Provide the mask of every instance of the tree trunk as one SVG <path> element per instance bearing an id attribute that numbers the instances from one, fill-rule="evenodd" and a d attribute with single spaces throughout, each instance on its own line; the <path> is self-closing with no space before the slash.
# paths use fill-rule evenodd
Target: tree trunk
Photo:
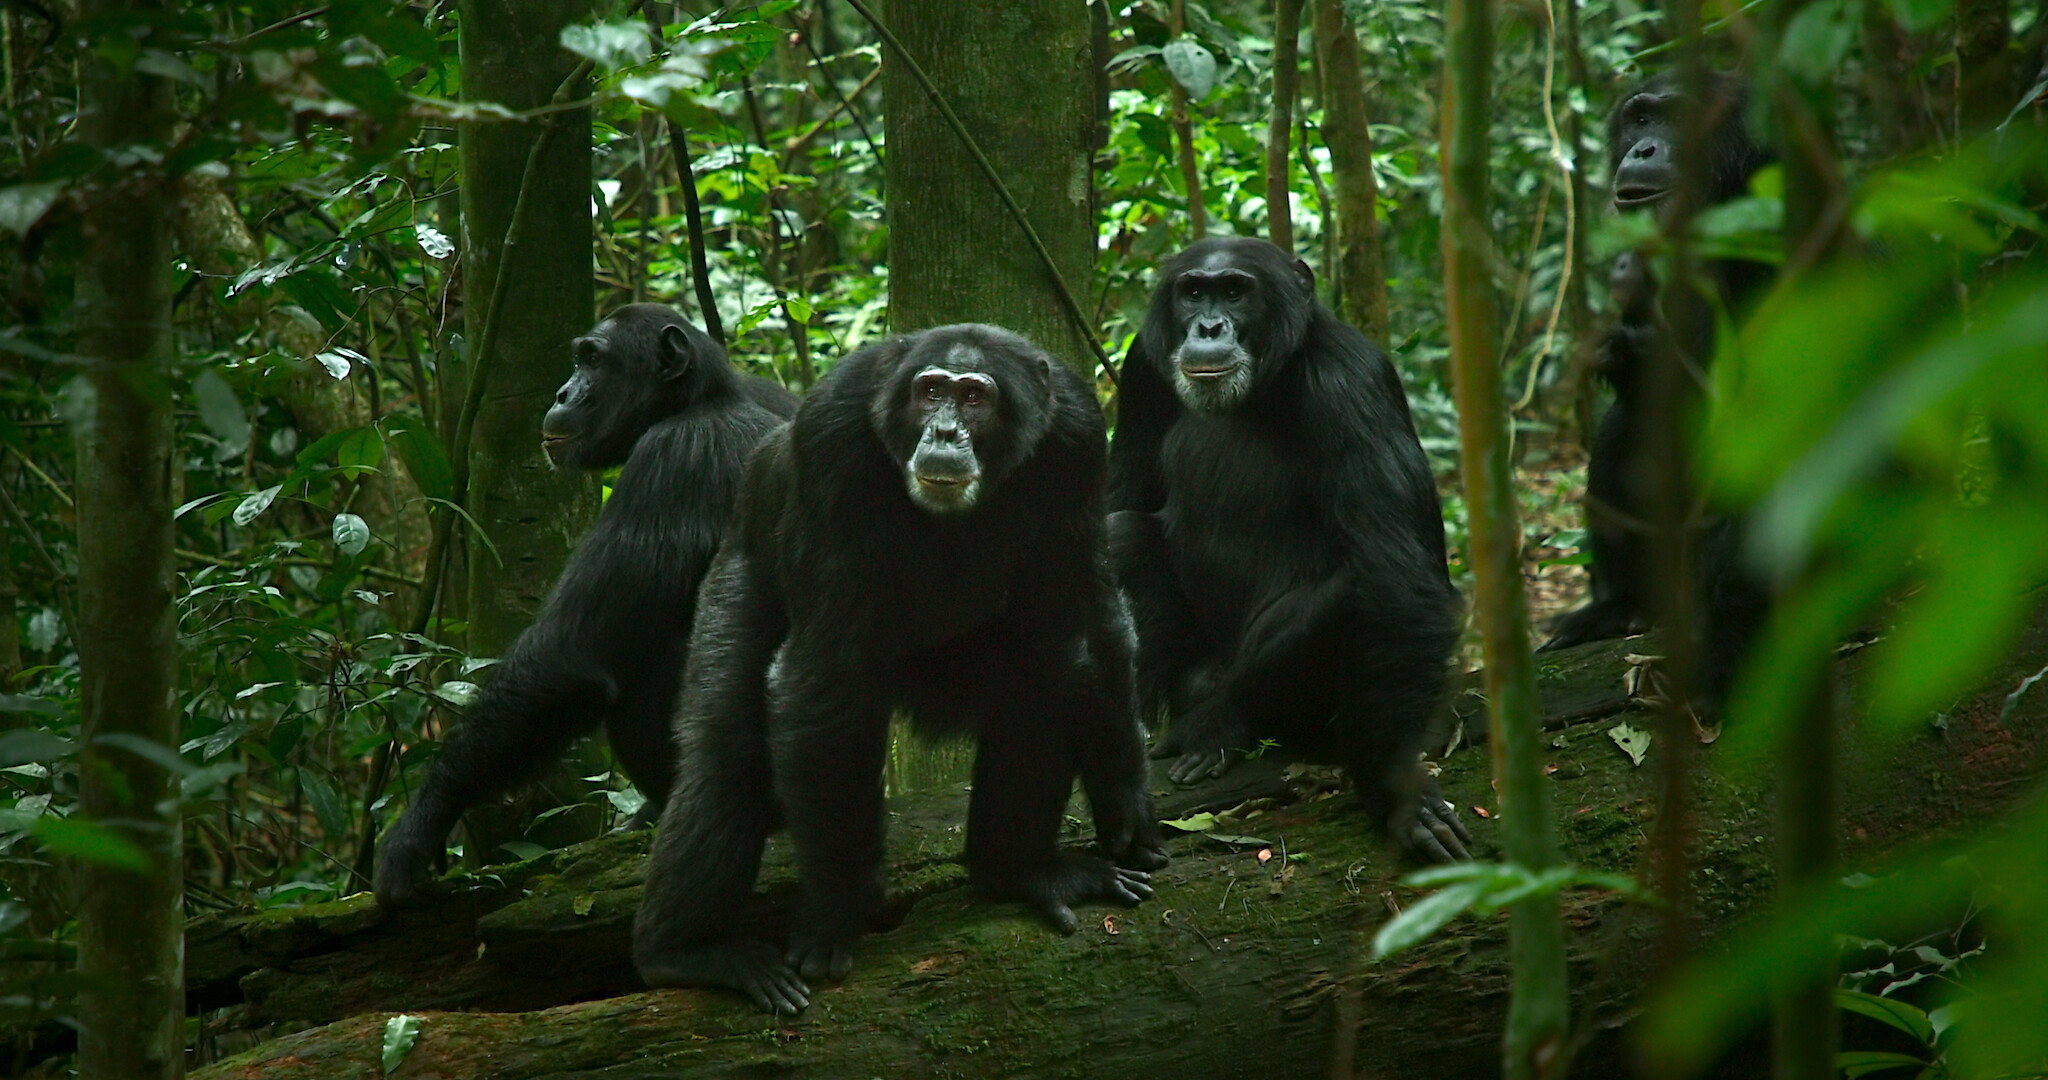
<path id="1" fill-rule="evenodd" d="M 1294 250 L 1289 181 L 1290 145 L 1299 80 L 1299 42 L 1300 16 L 1303 0 L 1275 0 L 1271 112 L 1269 120 L 1265 184 L 1270 241 L 1291 254 Z"/>
<path id="2" fill-rule="evenodd" d="M 1336 293 L 1338 314 L 1376 341 L 1389 341 L 1386 283 L 1377 214 L 1377 184 L 1372 168 L 1372 150 L 1360 52 L 1354 30 L 1344 15 L 1341 0 L 1313 0 L 1315 41 L 1323 77 L 1323 139 L 1330 151 L 1336 207 L 1335 243 L 1338 249 Z"/>
<path id="3" fill-rule="evenodd" d="M 2011 49 L 2011 18 L 2008 0 L 1958 0 L 1955 17 L 1956 91 L 1957 132 L 1964 136 L 1979 133 L 2000 123 L 2015 105 L 2018 88 L 2014 84 Z"/>
<path id="4" fill-rule="evenodd" d="M 531 621 L 573 546 L 598 511 L 598 483 L 587 473 L 553 470 L 540 446 L 538 424 L 570 370 L 570 342 L 589 328 L 594 316 L 590 127 L 587 109 L 526 123 L 483 122 L 465 125 L 461 134 L 466 302 L 465 321 L 471 377 L 488 379 L 471 434 L 468 510 L 485 537 L 470 536 L 466 547 L 468 647 L 476 655 L 498 656 Z M 590 5 L 539 0 L 462 0 L 460 55 L 464 97 L 526 110 L 546 103 L 577 63 L 558 43 L 561 27 L 583 17 Z M 470 861 L 492 857 L 540 807 L 478 808 L 467 817 Z M 558 843 L 592 834 L 595 816 L 564 814 L 549 821 L 542 843 Z M 489 357 L 477 356 L 501 264 L 509 275 Z M 529 152 L 547 122 L 557 125 L 531 191 L 519 190 Z M 521 197 L 528 203 L 516 251 L 503 243 Z M 572 767 L 538 789 L 576 790 Z"/>
<path id="5" fill-rule="evenodd" d="M 960 117 L 1051 252 L 1059 274 L 1076 295 L 1087 295 L 1095 258 L 1091 150 L 1095 124 L 1093 52 L 1088 11 L 1081 0 L 990 6 L 947 0 L 889 0 L 879 12 Z M 1083 373 L 1095 369 L 1094 352 L 1066 311 L 1050 273 L 960 139 L 911 74 L 892 52 L 884 51 L 882 86 L 888 133 L 885 169 L 889 248 L 891 330 L 901 332 L 954 322 L 988 322 L 1022 333 Z"/>
<path id="6" fill-rule="evenodd" d="M 101 740 L 134 740 L 173 754 L 178 745 L 170 483 L 172 452 L 168 366 L 172 358 L 170 249 L 164 177 L 149 170 L 118 171 L 90 198 L 77 283 L 82 332 L 79 347 L 94 396 L 89 423 L 78 433 L 76 504 L 79 534 L 79 635 L 81 702 L 80 817 L 114 832 L 141 851 L 147 865 L 136 870 L 96 860 L 80 862 L 79 963 L 81 973 L 79 1071 L 82 1080 L 150 1080 L 183 1076 L 182 887 L 181 824 L 176 777 L 144 756 Z M 91 52 L 85 57 L 83 130 L 89 143 L 110 156 L 169 142 L 173 115 L 167 82 Z M 145 26 L 163 13 L 157 4 L 92 0 L 84 13 L 107 24 Z"/>

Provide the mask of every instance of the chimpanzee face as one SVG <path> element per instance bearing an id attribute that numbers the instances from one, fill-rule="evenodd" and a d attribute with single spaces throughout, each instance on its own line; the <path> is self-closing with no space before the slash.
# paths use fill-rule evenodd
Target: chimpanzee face
<path id="1" fill-rule="evenodd" d="M 1681 94 L 1653 82 L 1624 100 L 1616 110 L 1611 123 L 1611 144 L 1613 151 L 1612 197 L 1616 208 L 1623 211 L 1653 208 L 1666 199 L 1677 183 L 1676 150 Z"/>
<path id="2" fill-rule="evenodd" d="M 1179 398 L 1192 410 L 1207 413 L 1225 412 L 1239 405 L 1250 392 L 1254 379 L 1254 333 L 1263 320 L 1267 302 L 1257 275 L 1236 265 L 1228 252 L 1217 252 L 1176 275 L 1172 284 L 1173 314 L 1181 340 L 1171 355 L 1172 380 Z"/>
<path id="3" fill-rule="evenodd" d="M 541 425 L 543 447 L 555 467 L 597 470 L 625 463 L 639 437 L 655 419 L 673 413 L 675 396 L 688 393 L 685 378 L 694 365 L 691 344 L 680 324 L 659 322 L 645 310 L 655 305 L 635 305 L 613 314 L 572 343 L 573 374 L 560 388 Z"/>
<path id="4" fill-rule="evenodd" d="M 934 365 L 918 369 L 910 379 L 906 416 L 918 433 L 917 443 L 905 466 L 905 484 L 913 502 L 926 511 L 940 515 L 963 513 L 973 508 L 982 494 L 984 469 L 977 447 L 987 448 L 999 424 L 1001 392 L 994 378 L 982 372 Z M 955 346 L 955 353 L 972 352 L 970 346 Z"/>
<path id="5" fill-rule="evenodd" d="M 1030 456 L 1051 421 L 1051 361 L 1005 331 L 983 326 L 963 326 L 921 336 L 894 364 L 871 406 L 872 426 L 898 467 L 912 505 L 941 518 L 966 514 L 981 506 L 1015 466 Z"/>

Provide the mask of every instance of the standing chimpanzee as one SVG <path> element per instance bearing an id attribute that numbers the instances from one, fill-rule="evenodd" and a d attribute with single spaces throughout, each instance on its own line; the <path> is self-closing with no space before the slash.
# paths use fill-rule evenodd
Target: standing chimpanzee
<path id="1" fill-rule="evenodd" d="M 725 529 L 748 454 L 764 435 L 795 412 L 795 398 L 777 384 L 733 370 L 721 347 L 664 305 L 634 304 L 617 310 L 573 343 L 575 369 L 541 423 L 542 443 L 555 466 L 591 470 L 624 464 L 599 518 L 582 539 L 532 624 L 514 641 L 442 749 L 404 813 L 382 840 L 373 888 L 380 903 L 389 906 L 415 901 L 437 872 L 448 833 L 469 806 L 532 781 L 578 737 L 602 722 L 614 754 L 647 802 L 634 821 L 653 820 L 673 783 L 674 748 L 668 727 L 698 586 Z"/>
<path id="2" fill-rule="evenodd" d="M 1616 395 L 1596 430 L 1589 463 L 1585 506 L 1591 562 L 1591 601 L 1561 619 L 1545 651 L 1642 630 L 1652 616 L 1652 539 L 1646 528 L 1656 484 L 1666 483 L 1648 446 L 1643 414 L 1646 370 L 1658 350 L 1670 347 L 1698 385 L 1714 351 L 1712 312 L 1688 292 L 1682 310 L 1664 302 L 1644 255 L 1630 251 L 1617 258 L 1609 280 L 1619 319 L 1598 351 L 1597 368 Z M 1681 180 L 1675 154 L 1686 103 L 1678 78 L 1668 73 L 1651 79 L 1621 100 L 1608 119 L 1613 200 L 1617 210 L 1667 212 Z M 1725 517 L 1711 522 L 1695 539 L 1700 554 L 1696 572 L 1705 627 L 1698 703 L 1711 709 L 1718 701 L 1767 609 L 1765 589 L 1739 566 L 1740 522 Z M 1700 116 L 1706 127 L 1704 176 L 1692 195 L 1705 207 L 1743 196 L 1752 175 L 1772 159 L 1768 149 L 1751 138 L 1745 123 L 1747 84 L 1739 75 L 1712 72 Z M 1769 266 L 1724 258 L 1700 266 L 1726 309 L 1739 312 L 1769 284 Z"/>
<path id="3" fill-rule="evenodd" d="M 1110 527 L 1114 562 L 1138 624 L 1138 691 L 1148 713 L 1164 706 L 1171 724 L 1156 756 L 1173 757 L 1169 776 L 1183 784 L 1220 772 L 1259 739 L 1274 738 L 1308 758 L 1343 763 L 1377 823 L 1410 854 L 1437 862 L 1466 857 L 1464 828 L 1415 756 L 1442 693 L 1459 626 L 1458 600 L 1448 578 L 1440 502 L 1397 375 L 1385 353 L 1317 301 L 1309 268 L 1261 239 L 1211 238 L 1196 243 L 1166 265 L 1144 323 L 1122 369 L 1120 417 L 1111 456 Z"/>
<path id="4" fill-rule="evenodd" d="M 1135 903 L 1151 895 L 1144 870 L 1165 864 L 1147 791 L 1143 738 L 1131 694 L 1129 633 L 1102 553 L 1103 417 L 1087 382 L 1023 338 L 995 327 L 960 324 L 892 338 L 847 356 L 809 393 L 791 426 L 764 442 L 748 466 L 734 528 L 708 576 L 677 711 L 678 777 L 657 833 L 634 935 L 635 965 L 649 985 L 718 985 L 739 990 L 770 1011 L 794 1012 L 808 1005 L 808 980 L 841 978 L 882 899 L 882 772 L 892 710 L 907 710 L 920 732 L 978 736 L 964 853 L 971 880 L 986 896 L 1025 902 L 1067 932 L 1078 926 L 1069 905 L 1093 901 Z M 736 935 L 768 831 L 784 822 L 794 837 L 803 890 L 786 953 Z M 1058 831 L 1077 774 L 1090 801 L 1100 857 L 1058 850 Z"/>

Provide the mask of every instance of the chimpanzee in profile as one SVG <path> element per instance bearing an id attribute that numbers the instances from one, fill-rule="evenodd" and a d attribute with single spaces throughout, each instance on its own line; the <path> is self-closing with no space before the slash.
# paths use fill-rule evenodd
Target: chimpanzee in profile
<path id="1" fill-rule="evenodd" d="M 892 711 L 905 710 L 921 732 L 978 738 L 963 860 L 983 895 L 1026 903 L 1064 932 L 1078 926 L 1070 905 L 1088 902 L 1136 903 L 1152 894 L 1144 870 L 1165 864 L 1147 791 L 1143 738 L 1130 688 L 1130 634 L 1103 556 L 1104 419 L 1088 383 L 1021 336 L 989 326 L 959 324 L 891 338 L 845 357 L 809 393 L 791 425 L 765 441 L 749 463 L 734 525 L 706 580 L 677 711 L 678 776 L 657 831 L 634 935 L 634 962 L 648 984 L 729 986 L 771 1011 L 796 1012 L 809 1004 L 809 981 L 842 978 L 883 897 L 883 769 Z M 794 840 L 803 890 L 786 951 L 738 934 L 768 832 L 785 823 Z M 1059 828 L 1077 774 L 1092 808 L 1099 856 L 1059 850 Z"/>
<path id="2" fill-rule="evenodd" d="M 514 641 L 444 745 L 400 819 L 382 838 L 373 886 L 381 905 L 414 902 L 434 879 L 449 831 L 468 807 L 536 779 L 577 738 L 602 722 L 614 754 L 646 801 L 634 823 L 655 819 L 674 779 L 669 722 L 699 584 L 725 529 L 747 456 L 762 437 L 795 412 L 795 397 L 775 383 L 735 371 L 719 346 L 665 305 L 638 304 L 621 307 L 573 343 L 574 372 L 541 423 L 542 443 L 555 466 L 593 471 L 623 465 L 600 517 L 581 540 L 531 626 Z"/>
<path id="3" fill-rule="evenodd" d="M 1596 430 L 1588 468 L 1586 515 L 1591 562 L 1591 600 L 1559 621 L 1545 651 L 1641 631 L 1652 619 L 1653 540 L 1647 528 L 1655 485 L 1666 483 L 1647 445 L 1643 417 L 1646 373 L 1659 349 L 1672 348 L 1696 389 L 1715 351 L 1712 309 L 1688 292 L 1678 304 L 1666 302 L 1642 254 L 1631 252 L 1618 256 L 1609 279 L 1619 318 L 1598 352 L 1597 368 L 1616 394 Z M 1678 76 L 1666 72 L 1623 97 L 1608 119 L 1613 201 L 1617 210 L 1667 212 L 1681 180 L 1675 154 L 1687 102 Z M 1768 609 L 1767 591 L 1739 565 L 1740 521 L 1720 517 L 1695 537 L 1703 630 L 1699 705 L 1715 707 Z M 1751 138 L 1746 126 L 1747 82 L 1737 74 L 1710 73 L 1699 115 L 1706 126 L 1704 175 L 1694 192 L 1702 208 L 1743 196 L 1754 173 L 1772 160 L 1769 150 Z M 1741 260 L 1711 260 L 1700 267 L 1727 309 L 1740 313 L 1769 283 L 1770 267 Z"/>
<path id="4" fill-rule="evenodd" d="M 1165 264 L 1149 312 L 1122 367 L 1119 422 L 1110 458 L 1112 556 L 1137 622 L 1137 687 L 1148 713 L 1163 707 L 1171 721 L 1155 755 L 1173 759 L 1168 774 L 1181 784 L 1219 773 L 1259 740 L 1271 738 L 1305 757 L 1344 765 L 1376 822 L 1411 855 L 1435 862 L 1467 857 L 1465 828 L 1423 771 L 1416 753 L 1442 695 L 1460 622 L 1458 598 L 1448 578 L 1440 501 L 1397 374 L 1386 354 L 1317 301 L 1308 267 L 1263 240 L 1210 237 Z"/>

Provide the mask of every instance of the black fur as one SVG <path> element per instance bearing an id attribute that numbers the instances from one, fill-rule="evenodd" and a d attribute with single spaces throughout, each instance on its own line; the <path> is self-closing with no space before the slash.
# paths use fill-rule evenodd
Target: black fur
<path id="1" fill-rule="evenodd" d="M 698 586 L 725 529 L 747 455 L 763 436 L 795 411 L 795 398 L 776 384 L 734 371 L 720 347 L 665 306 L 642 304 L 620 308 L 574 344 L 576 368 L 542 425 L 545 446 L 556 465 L 593 470 L 623 465 L 603 512 L 580 542 L 533 623 L 513 642 L 440 752 L 400 819 L 383 838 L 373 887 L 381 904 L 402 905 L 418 898 L 441 864 L 447 834 L 468 807 L 534 780 L 577 738 L 602 722 L 615 755 L 648 802 L 638 818 L 652 821 L 674 781 L 673 748 L 668 726 Z"/>
<path id="2" fill-rule="evenodd" d="M 1459 626 L 1458 600 L 1448 578 L 1440 502 L 1397 375 L 1385 353 L 1318 303 L 1308 268 L 1265 241 L 1216 237 L 1196 243 L 1166 265 L 1148 316 L 1122 368 L 1120 414 L 1110 465 L 1111 550 L 1137 622 L 1140 702 L 1170 714 L 1170 729 L 1155 756 L 1176 758 L 1169 772 L 1181 783 L 1219 772 L 1258 740 L 1271 738 L 1305 757 L 1344 764 L 1378 824 L 1419 857 L 1445 861 L 1465 855 L 1463 827 L 1421 771 L 1416 752 L 1442 693 Z"/>
<path id="3" fill-rule="evenodd" d="M 1151 893 L 1139 869 L 1162 865 L 1129 677 L 1129 637 L 1101 549 L 1104 421 L 1087 382 L 1020 337 L 992 327 L 963 324 L 892 338 L 844 358 L 808 395 L 791 426 L 763 443 L 748 466 L 736 523 L 707 580 L 678 707 L 679 775 L 657 833 L 634 941 L 635 964 L 650 985 L 713 985 L 737 988 L 767 1010 L 796 1011 L 809 1003 L 808 980 L 842 977 L 882 898 L 882 774 L 892 710 L 905 710 L 923 733 L 972 733 L 979 741 L 964 853 L 972 881 L 987 895 L 1029 903 L 1065 931 L 1078 925 L 1068 905 L 1086 901 L 1136 902 Z M 795 842 L 804 891 L 786 955 L 737 934 L 767 833 L 786 821 Z M 1101 858 L 1057 850 L 1057 834 L 1076 774 L 1090 799 Z M 945 409 L 949 388 L 973 384 L 980 400 Z M 980 486 L 971 498 L 954 486 L 971 473 Z M 943 496 L 921 491 L 924 477 L 946 489 Z"/>
<path id="4" fill-rule="evenodd" d="M 1641 253 L 1627 252 L 1617 258 L 1609 279 L 1619 318 L 1598 353 L 1598 369 L 1614 390 L 1614 400 L 1596 428 L 1588 469 L 1586 509 L 1591 597 L 1587 604 L 1560 619 L 1545 651 L 1640 631 L 1653 621 L 1651 493 L 1663 483 L 1642 428 L 1646 367 L 1661 348 L 1677 349 L 1677 360 L 1703 377 L 1714 353 L 1714 312 L 1692 292 L 1664 298 Z M 1695 538 L 1702 630 L 1699 705 L 1714 709 L 1768 610 L 1767 590 L 1739 565 L 1742 522 L 1722 516 L 1707 523 Z M 1623 96 L 1608 119 L 1611 181 L 1618 209 L 1665 212 L 1680 178 L 1674 155 L 1685 104 L 1678 78 L 1667 72 Z M 1701 117 L 1708 124 L 1706 177 L 1696 195 L 1706 207 L 1745 195 L 1752 174 L 1772 160 L 1768 148 L 1751 138 L 1746 126 L 1747 84 L 1738 74 L 1712 73 Z M 1765 265 L 1737 260 L 1709 260 L 1700 267 L 1729 311 L 1741 312 L 1768 284 L 1772 273 Z"/>

